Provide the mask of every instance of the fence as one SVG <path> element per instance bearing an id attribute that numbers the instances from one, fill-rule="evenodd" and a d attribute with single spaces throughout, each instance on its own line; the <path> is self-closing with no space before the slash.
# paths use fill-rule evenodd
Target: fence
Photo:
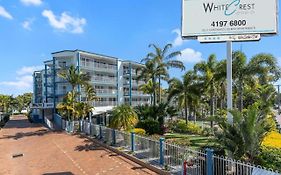
<path id="1" fill-rule="evenodd" d="M 68 132 L 82 132 L 95 138 L 106 144 L 128 153 L 143 161 L 171 172 L 172 174 L 195 175 L 278 175 L 279 173 L 272 170 L 267 170 L 264 168 L 219 156 L 213 154 L 212 149 L 206 149 L 204 152 L 192 150 L 188 148 L 166 143 L 164 139 L 155 140 L 132 133 L 125 132 L 90 123 L 86 121 L 77 121 L 71 122 L 63 120 L 61 122 L 62 129 Z"/>

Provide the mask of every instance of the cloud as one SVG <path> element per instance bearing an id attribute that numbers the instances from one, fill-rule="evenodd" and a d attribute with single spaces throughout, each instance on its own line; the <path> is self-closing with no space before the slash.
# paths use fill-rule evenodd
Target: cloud
<path id="1" fill-rule="evenodd" d="M 0 16 L 1 16 L 8 19 L 13 19 L 12 15 L 2 6 L 0 6 Z"/>
<path id="2" fill-rule="evenodd" d="M 32 19 L 28 19 L 23 22 L 22 25 L 23 28 L 30 31 L 32 30 L 31 27 L 32 24 L 34 20 L 32 17 Z"/>
<path id="3" fill-rule="evenodd" d="M 42 13 L 42 15 L 48 19 L 51 26 L 56 29 L 63 32 L 67 32 L 79 34 L 84 32 L 83 28 L 86 24 L 86 19 L 84 18 L 73 17 L 68 14 L 67 12 L 64 12 L 60 15 L 62 16 L 55 16 L 53 12 L 50 10 L 44 10 Z"/>
<path id="4" fill-rule="evenodd" d="M 33 77 L 32 75 L 35 70 L 39 70 L 43 69 L 43 66 L 33 66 L 27 67 L 25 66 L 23 67 L 17 71 L 16 72 L 17 75 L 15 80 L 13 81 L 4 81 L 0 82 L 0 85 L 9 87 L 10 89 L 10 91 L 19 91 L 17 90 L 28 92 L 32 91 L 33 83 Z"/>
<path id="5" fill-rule="evenodd" d="M 23 67 L 16 72 L 18 76 L 19 75 L 23 75 L 30 74 L 32 75 L 33 72 L 37 70 L 40 70 L 44 68 L 43 66 L 31 66 L 27 67 L 29 66 L 25 66 Z"/>
<path id="6" fill-rule="evenodd" d="M 29 6 L 31 5 L 38 6 L 42 4 L 42 0 L 20 0 L 24 5 Z"/>
<path id="7" fill-rule="evenodd" d="M 173 44 L 173 46 L 177 47 L 183 45 L 184 42 L 187 42 L 181 38 L 181 34 L 180 29 L 175 29 L 171 32 L 177 34 L 177 36 L 174 40 L 172 44 Z"/>
<path id="8" fill-rule="evenodd" d="M 195 63 L 199 62 L 203 60 L 202 55 L 202 53 L 194 50 L 190 48 L 187 48 L 181 51 L 181 54 L 182 52 L 181 56 L 178 56 L 177 60 L 178 58 L 178 60 L 183 62 L 186 63 Z"/>

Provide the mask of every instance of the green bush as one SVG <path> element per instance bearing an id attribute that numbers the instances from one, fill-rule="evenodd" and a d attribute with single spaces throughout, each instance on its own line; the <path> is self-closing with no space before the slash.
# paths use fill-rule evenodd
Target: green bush
<path id="1" fill-rule="evenodd" d="M 145 130 L 147 134 L 151 135 L 154 134 L 159 134 L 161 132 L 160 127 L 160 125 L 158 121 L 153 119 L 145 119 L 147 120 L 139 121 L 139 122 L 136 126 L 137 128 L 141 128 Z"/>
<path id="2" fill-rule="evenodd" d="M 202 131 L 201 127 L 196 124 L 195 124 L 191 122 L 189 122 L 186 124 L 184 120 L 178 120 L 180 121 L 175 122 L 172 127 L 173 127 L 172 129 L 176 132 L 181 133 L 196 134 L 202 134 Z"/>
<path id="3" fill-rule="evenodd" d="M 211 128 L 209 128 L 205 127 L 204 129 L 203 127 L 202 134 L 202 135 L 207 136 L 213 136 L 214 134 L 214 130 Z"/>
<path id="4" fill-rule="evenodd" d="M 281 172 L 281 149 L 272 148 L 268 147 L 263 147 L 262 146 L 261 151 L 256 162 L 256 164 L 258 164 L 265 167 L 266 168 L 270 168 L 276 171 L 276 170 L 280 172 Z"/>

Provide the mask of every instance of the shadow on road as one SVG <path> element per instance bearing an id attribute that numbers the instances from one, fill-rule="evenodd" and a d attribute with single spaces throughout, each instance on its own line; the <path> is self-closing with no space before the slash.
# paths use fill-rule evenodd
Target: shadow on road
<path id="1" fill-rule="evenodd" d="M 53 132 L 47 129 L 41 129 L 36 131 L 30 132 L 19 132 L 14 135 L 2 135 L 5 137 L 0 137 L 0 139 L 13 139 L 17 140 L 25 137 L 36 136 L 42 136 L 50 133 Z"/>
<path id="2" fill-rule="evenodd" d="M 88 151 L 101 150 L 105 150 L 104 148 L 96 144 L 92 143 L 87 143 L 84 145 L 79 145 L 75 147 L 75 151 Z"/>
<path id="3" fill-rule="evenodd" d="M 75 175 L 71 172 L 57 172 L 53 173 L 45 173 L 41 175 Z"/>

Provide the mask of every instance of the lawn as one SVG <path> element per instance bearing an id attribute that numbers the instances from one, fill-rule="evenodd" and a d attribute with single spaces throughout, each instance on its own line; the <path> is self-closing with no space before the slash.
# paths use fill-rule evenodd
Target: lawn
<path id="1" fill-rule="evenodd" d="M 174 142 L 174 143 L 183 145 L 188 146 L 194 149 L 199 149 L 207 145 L 209 146 L 216 145 L 217 143 L 214 137 L 209 137 L 197 135 L 192 135 L 176 133 L 168 133 L 166 134 L 165 135 L 165 139 L 169 142 Z"/>

